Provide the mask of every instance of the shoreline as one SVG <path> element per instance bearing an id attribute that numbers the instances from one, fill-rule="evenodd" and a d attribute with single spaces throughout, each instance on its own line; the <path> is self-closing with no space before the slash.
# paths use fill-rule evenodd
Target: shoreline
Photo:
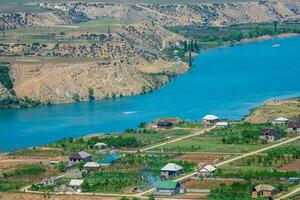
<path id="1" fill-rule="evenodd" d="M 226 48 L 231 46 L 235 46 L 245 44 L 253 43 L 257 42 L 283 38 L 299 37 L 300 35 L 300 34 L 296 33 L 282 33 L 282 34 L 271 36 L 273 35 L 266 35 L 255 38 L 249 39 L 242 39 L 241 41 L 231 44 L 206 49 L 203 51 L 208 51 L 220 48 Z M 191 70 L 192 67 L 190 67 L 185 71 L 177 74 L 164 84 L 153 90 L 146 92 L 146 93 L 142 91 L 142 92 L 131 95 L 127 95 L 114 97 L 108 98 L 95 99 L 94 102 L 105 100 L 112 100 L 116 98 L 120 98 L 127 97 L 143 95 L 154 92 L 155 91 L 168 84 L 177 77 L 187 73 Z M 42 102 L 42 104 L 40 105 L 26 107 L 22 109 L 30 109 L 36 107 L 42 107 L 47 106 L 68 104 L 90 102 L 90 100 L 82 100 L 78 102 L 74 101 L 58 102 L 52 102 L 48 105 L 47 102 Z M 17 106 L 13 107 L 10 107 L 0 108 L 0 112 L 2 110 L 16 109 L 20 109 L 23 107 Z M 194 58 L 201 54 L 202 53 L 197 53 L 192 57 Z M 192 65 L 193 67 L 193 63 L 192 61 Z"/>
<path id="2" fill-rule="evenodd" d="M 243 39 L 237 44 L 246 44 L 254 42 L 265 41 L 275 39 L 285 38 L 296 37 L 300 36 L 300 34 L 296 33 L 282 33 L 282 34 L 271 36 L 273 35 L 266 35 L 251 39 Z"/>

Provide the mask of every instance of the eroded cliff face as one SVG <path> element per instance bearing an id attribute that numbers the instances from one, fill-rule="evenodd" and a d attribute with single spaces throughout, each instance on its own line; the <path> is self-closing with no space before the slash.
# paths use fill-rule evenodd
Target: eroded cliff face
<path id="1" fill-rule="evenodd" d="M 75 101 L 73 98 L 76 93 L 80 96 L 81 100 L 88 100 L 89 96 L 88 89 L 92 88 L 96 99 L 110 98 L 115 97 L 132 95 L 142 93 L 157 88 L 170 81 L 170 74 L 166 73 L 161 74 L 157 73 L 146 73 L 142 72 L 134 66 L 128 66 L 124 67 L 120 62 L 112 65 L 103 65 L 102 62 L 91 62 L 69 63 L 45 64 L 14 64 L 12 67 L 12 74 L 15 80 L 14 89 L 19 97 L 23 97 L 27 96 L 33 99 L 38 99 L 44 102 L 53 102 L 58 103 Z M 182 65 L 181 72 L 185 72 L 188 69 L 186 65 Z"/>

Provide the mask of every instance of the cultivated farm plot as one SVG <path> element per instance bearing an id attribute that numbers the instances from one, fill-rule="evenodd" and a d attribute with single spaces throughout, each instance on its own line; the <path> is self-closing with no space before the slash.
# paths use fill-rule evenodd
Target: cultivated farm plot
<path id="1" fill-rule="evenodd" d="M 237 182 L 237 180 L 224 180 L 215 180 L 211 179 L 211 180 L 206 179 L 200 180 L 202 179 L 196 180 L 198 179 L 192 179 L 188 181 L 183 183 L 182 186 L 182 188 L 187 189 L 210 189 L 218 186 L 223 183 L 229 185 L 235 182 Z"/>
<path id="2" fill-rule="evenodd" d="M 253 151 L 255 150 L 263 147 L 263 145 L 238 144 L 223 144 L 220 137 L 203 137 L 199 136 L 197 137 L 189 138 L 184 140 L 165 145 L 157 148 L 153 150 L 155 150 L 159 151 L 163 150 L 167 152 L 210 152 L 229 153 L 243 153 Z"/>
<path id="3" fill-rule="evenodd" d="M 298 160 L 295 160 L 292 162 L 282 166 L 283 167 L 278 168 L 281 170 L 288 171 L 300 171 L 300 159 L 296 159 Z"/>
<path id="4" fill-rule="evenodd" d="M 196 153 L 190 154 L 192 153 L 188 154 L 180 154 L 173 159 L 176 160 L 180 160 L 189 162 L 200 163 L 210 164 L 214 164 L 217 162 L 224 160 L 230 156 L 230 154 L 214 154 Z"/>

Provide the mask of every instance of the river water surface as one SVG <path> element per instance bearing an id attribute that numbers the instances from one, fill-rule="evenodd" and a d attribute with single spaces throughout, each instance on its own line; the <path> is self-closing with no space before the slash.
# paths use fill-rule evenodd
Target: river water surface
<path id="1" fill-rule="evenodd" d="M 0 110 L 0 150 L 6 150 L 48 143 L 66 137 L 75 137 L 93 133 L 105 133 L 119 131 L 128 128 L 135 128 L 140 122 L 152 120 L 159 117 L 174 116 L 186 119 L 197 120 L 208 114 L 214 114 L 224 118 L 237 120 L 248 114 L 250 109 L 271 98 L 287 97 L 300 95 L 300 36 L 291 38 L 277 39 L 211 50 L 202 53 L 196 57 L 193 68 L 190 72 L 178 77 L 168 84 L 155 92 L 148 94 L 101 101 L 56 105 L 26 109 L 16 109 Z"/>

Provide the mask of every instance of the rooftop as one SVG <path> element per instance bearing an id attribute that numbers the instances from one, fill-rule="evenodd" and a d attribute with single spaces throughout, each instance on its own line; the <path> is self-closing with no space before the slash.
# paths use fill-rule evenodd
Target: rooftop
<path id="1" fill-rule="evenodd" d="M 216 120 L 220 118 L 214 115 L 205 115 L 207 116 L 203 117 L 203 120 Z"/>
<path id="2" fill-rule="evenodd" d="M 84 180 L 80 179 L 72 179 L 69 184 L 69 186 L 81 186 L 83 184 Z"/>
<path id="3" fill-rule="evenodd" d="M 159 181 L 155 184 L 155 188 L 160 189 L 175 189 L 179 184 L 178 182 L 172 181 Z"/>
<path id="4" fill-rule="evenodd" d="M 215 171 L 216 169 L 214 166 L 210 165 L 206 165 L 199 171 L 202 172 L 210 172 L 210 173 Z"/>
<path id="5" fill-rule="evenodd" d="M 86 167 L 95 168 L 100 167 L 100 164 L 99 164 L 95 162 L 88 162 L 82 167 Z"/>
<path id="6" fill-rule="evenodd" d="M 168 164 L 164 166 L 161 170 L 164 171 L 178 171 L 184 169 L 182 167 L 174 163 L 168 163 Z"/>
<path id="7" fill-rule="evenodd" d="M 227 122 L 218 122 L 217 121 L 216 126 L 228 126 L 230 124 Z"/>
<path id="8" fill-rule="evenodd" d="M 94 145 L 95 146 L 97 147 L 108 146 L 106 143 L 103 143 L 99 142 Z"/>
<path id="9" fill-rule="evenodd" d="M 82 151 L 77 153 L 76 153 L 69 157 L 72 159 L 83 159 L 87 158 L 91 156 L 92 155 L 86 152 Z"/>
<path id="10" fill-rule="evenodd" d="M 112 154 L 111 154 L 107 156 L 98 162 L 100 162 L 100 164 L 109 164 L 113 163 L 113 162 L 118 160 L 119 158 L 120 160 L 120 155 L 116 153 Z"/>
<path id="11" fill-rule="evenodd" d="M 261 135 L 276 136 L 278 135 L 278 133 L 276 129 L 274 128 L 264 128 L 266 129 L 261 129 L 260 134 Z"/>
<path id="12" fill-rule="evenodd" d="M 274 186 L 266 184 L 261 184 L 259 185 L 258 185 L 254 188 L 257 192 L 260 191 L 271 191 L 276 189 Z"/>
<path id="13" fill-rule="evenodd" d="M 280 118 L 275 119 L 275 121 L 288 121 L 288 119 L 283 117 L 278 117 Z"/>
<path id="14" fill-rule="evenodd" d="M 288 124 L 288 128 L 300 128 L 300 120 L 296 121 L 290 121 Z"/>

